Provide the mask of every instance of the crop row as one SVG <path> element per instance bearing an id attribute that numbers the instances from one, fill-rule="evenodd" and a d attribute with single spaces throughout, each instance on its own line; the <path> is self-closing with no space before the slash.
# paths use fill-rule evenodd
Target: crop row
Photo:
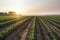
<path id="1" fill-rule="evenodd" d="M 29 19 L 31 18 L 27 18 L 25 19 L 20 21 L 10 26 L 4 30 L 0 32 L 0 40 L 4 37 L 8 36 L 10 33 L 20 25 Z"/>
<path id="2" fill-rule="evenodd" d="M 36 17 L 34 17 L 32 24 L 31 29 L 30 29 L 29 40 L 34 40 L 35 39 L 34 36 L 34 31 L 35 27 Z"/>
<path id="3" fill-rule="evenodd" d="M 14 19 L 16 19 L 16 17 L 8 16 L 0 16 L 0 22 L 6 21 Z"/>
<path id="4" fill-rule="evenodd" d="M 52 18 L 46 18 L 48 22 L 49 22 L 53 25 L 55 25 L 59 30 L 60 28 L 60 22 L 57 18 L 56 20 Z"/>
<path id="5" fill-rule="evenodd" d="M 3 28 L 5 26 L 18 21 L 22 20 L 28 17 L 23 17 L 25 18 L 20 18 L 7 21 L 0 23 L 0 28 Z"/>
<path id="6" fill-rule="evenodd" d="M 44 16 L 48 19 L 51 19 L 60 20 L 60 16 Z"/>
<path id="7" fill-rule="evenodd" d="M 58 40 L 56 36 L 52 30 L 50 29 L 45 20 L 40 17 L 41 18 L 39 18 L 41 22 L 47 31 L 51 38 L 51 40 Z"/>

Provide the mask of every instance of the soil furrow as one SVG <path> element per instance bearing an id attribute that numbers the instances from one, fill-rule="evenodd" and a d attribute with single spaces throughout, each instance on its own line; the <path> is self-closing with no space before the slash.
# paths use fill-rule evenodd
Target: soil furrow
<path id="1" fill-rule="evenodd" d="M 2 26 L 2 28 L 0 28 L 0 31 L 2 31 L 12 25 L 18 22 L 19 21 L 21 20 L 18 19 L 14 19 L 16 20 L 12 22 Z"/>
<path id="2" fill-rule="evenodd" d="M 21 37 L 22 33 L 27 27 L 29 23 L 30 23 L 32 19 L 29 19 L 29 20 L 25 22 L 25 23 L 20 26 L 20 28 L 19 28 L 10 34 L 6 39 L 7 40 L 19 40 L 23 37 Z"/>
<path id="3" fill-rule="evenodd" d="M 60 40 L 60 31 L 58 31 L 54 28 L 55 26 L 50 23 L 46 20 L 45 21 L 49 27 L 49 29 L 50 27 L 52 31 L 57 35 L 58 39 L 59 40 Z"/>
<path id="4" fill-rule="evenodd" d="M 25 20 L 23 19 L 14 19 L 16 20 L 8 24 L 2 26 L 2 28 L 0 28 L 0 31 L 2 31 L 9 27 L 9 26 L 13 25 L 18 22 L 22 20 Z"/>
<path id="5" fill-rule="evenodd" d="M 48 33 L 44 26 L 42 24 L 39 20 L 38 18 L 38 25 L 39 23 L 41 30 L 42 28 L 42 32 L 44 36 L 44 40 L 51 40 L 51 38 L 50 38 Z"/>
<path id="6" fill-rule="evenodd" d="M 51 40 L 46 30 L 38 18 L 37 17 L 37 21 L 42 34 L 43 38 L 43 40 Z"/>

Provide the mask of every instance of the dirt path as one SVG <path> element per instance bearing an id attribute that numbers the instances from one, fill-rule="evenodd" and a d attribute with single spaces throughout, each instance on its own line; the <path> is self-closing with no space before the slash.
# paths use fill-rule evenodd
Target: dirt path
<path id="1" fill-rule="evenodd" d="M 25 23 L 20 26 L 20 28 L 19 28 L 15 31 L 10 34 L 6 39 L 7 40 L 18 40 L 22 39 L 23 35 L 24 35 L 24 40 L 25 38 L 26 34 L 25 36 L 24 33 L 24 32 L 28 30 L 30 28 L 28 26 L 32 19 L 29 19 L 29 20 L 25 22 Z M 27 35 L 27 32 L 26 33 Z"/>
<path id="2" fill-rule="evenodd" d="M 43 40 L 43 35 L 42 37 L 41 31 L 38 24 L 37 23 L 36 21 L 35 32 L 35 37 L 34 35 L 35 39 L 36 40 Z"/>
<path id="3" fill-rule="evenodd" d="M 22 35 L 22 36 L 21 40 L 25 40 L 28 33 L 31 26 L 31 23 L 33 22 L 29 23 L 28 28 L 25 30 L 24 31 Z"/>

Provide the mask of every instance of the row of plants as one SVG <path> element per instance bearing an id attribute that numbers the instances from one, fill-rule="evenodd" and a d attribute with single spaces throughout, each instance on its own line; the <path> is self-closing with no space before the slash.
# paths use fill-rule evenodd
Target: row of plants
<path id="1" fill-rule="evenodd" d="M 41 18 L 39 18 L 41 22 L 47 31 L 51 38 L 51 40 L 58 40 L 57 37 L 54 32 L 50 29 L 45 20 L 40 17 Z"/>
<path id="2" fill-rule="evenodd" d="M 16 19 L 16 17 L 6 16 L 0 16 L 0 22 L 3 21 L 11 19 Z"/>
<path id="3" fill-rule="evenodd" d="M 13 20 L 15 19 L 2 19 L 4 20 L 0 20 L 0 24 L 1 23 L 8 21 Z"/>
<path id="4" fill-rule="evenodd" d="M 30 40 L 34 40 L 35 39 L 34 36 L 34 32 L 35 26 L 36 16 L 33 20 L 32 25 L 30 30 L 29 39 Z"/>
<path id="5" fill-rule="evenodd" d="M 55 26 L 59 29 L 60 29 L 60 21 L 57 19 L 52 18 L 44 17 L 48 22 Z"/>
<path id="6" fill-rule="evenodd" d="M 59 29 L 60 29 L 60 24 L 58 24 L 51 20 L 49 20 L 47 21 L 54 25 Z"/>
<path id="7" fill-rule="evenodd" d="M 0 28 L 4 28 L 3 27 L 8 25 L 14 22 L 22 20 L 26 18 L 28 17 L 23 18 L 15 19 L 7 21 L 0 23 Z"/>
<path id="8" fill-rule="evenodd" d="M 48 20 L 47 21 L 54 25 L 59 29 L 60 29 L 60 20 L 59 22 L 56 18 L 56 20 L 51 18 L 51 19 L 44 17 Z"/>
<path id="9" fill-rule="evenodd" d="M 27 18 L 25 19 L 20 21 L 10 26 L 4 30 L 0 32 L 0 40 L 7 36 L 14 30 L 18 27 L 20 26 L 18 25 L 20 25 L 29 19 L 31 18 Z"/>
<path id="10" fill-rule="evenodd" d="M 60 22 L 60 16 L 44 16 L 48 19 L 52 19 L 59 20 Z"/>
<path id="11" fill-rule="evenodd" d="M 56 23 L 60 24 L 60 21 L 53 19 L 49 19 Z"/>
<path id="12" fill-rule="evenodd" d="M 22 16 L 18 17 L 12 16 L 14 17 L 8 16 L 1 16 L 0 19 L 0 23 L 4 22 L 15 19 L 19 19 L 27 17 L 28 16 Z"/>
<path id="13" fill-rule="evenodd" d="M 51 20 L 59 24 L 60 24 L 60 19 L 59 21 L 60 18 L 56 19 L 55 17 L 51 18 L 52 17 L 45 17 L 46 19 Z"/>
<path id="14" fill-rule="evenodd" d="M 0 23 L 0 28 L 2 28 L 6 25 L 8 25 L 17 20 L 15 18 L 14 20 L 10 20 L 5 22 Z"/>

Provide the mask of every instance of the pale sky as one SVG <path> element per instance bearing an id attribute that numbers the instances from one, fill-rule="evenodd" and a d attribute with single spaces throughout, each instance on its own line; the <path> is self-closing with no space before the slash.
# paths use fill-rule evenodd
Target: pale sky
<path id="1" fill-rule="evenodd" d="M 23 12 L 27 11 L 25 12 L 29 13 L 32 12 L 32 13 L 36 12 L 45 11 L 59 11 L 60 9 L 60 0 L 0 0 L 0 11 L 3 10 L 8 11 L 6 10 L 10 11 Z"/>

